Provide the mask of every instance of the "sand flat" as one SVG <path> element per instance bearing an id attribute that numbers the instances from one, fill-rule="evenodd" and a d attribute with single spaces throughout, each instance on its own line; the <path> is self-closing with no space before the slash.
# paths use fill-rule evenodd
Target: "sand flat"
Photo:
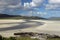
<path id="1" fill-rule="evenodd" d="M 60 35 L 60 21 L 56 21 L 44 20 L 0 20 L 0 35 L 5 36 L 3 37 L 7 37 L 14 36 L 13 34 L 17 32 L 39 32 L 52 34 Z M 9 36 L 7 36 L 7 35 L 8 35 Z"/>

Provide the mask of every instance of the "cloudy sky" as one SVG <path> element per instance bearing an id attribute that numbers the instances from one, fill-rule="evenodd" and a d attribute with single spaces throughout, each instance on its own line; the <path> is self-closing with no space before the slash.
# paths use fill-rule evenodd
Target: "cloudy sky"
<path id="1" fill-rule="evenodd" d="M 8 14 L 13 15 L 11 14 L 16 15 L 22 15 L 25 16 L 23 15 L 28 16 L 39 16 L 47 18 L 52 17 L 60 17 L 60 0 L 0 0 L 0 13 Z"/>

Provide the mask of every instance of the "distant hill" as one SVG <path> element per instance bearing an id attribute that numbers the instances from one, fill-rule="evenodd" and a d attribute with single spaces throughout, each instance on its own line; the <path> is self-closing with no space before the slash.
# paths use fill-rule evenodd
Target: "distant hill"
<path id="1" fill-rule="evenodd" d="M 0 19 L 7 19 L 5 18 L 12 19 L 46 19 L 42 17 L 32 16 L 28 17 L 30 16 L 26 16 L 16 15 L 12 15 L 4 14 L 0 14 Z"/>
<path id="2" fill-rule="evenodd" d="M 0 14 L 0 17 L 16 17 L 21 15 L 12 15 L 4 14 Z"/>
<path id="3" fill-rule="evenodd" d="M 50 17 L 52 18 L 48 18 L 51 20 L 60 20 L 60 17 Z"/>
<path id="4" fill-rule="evenodd" d="M 0 14 L 0 17 L 10 17 L 10 15 L 6 14 Z"/>

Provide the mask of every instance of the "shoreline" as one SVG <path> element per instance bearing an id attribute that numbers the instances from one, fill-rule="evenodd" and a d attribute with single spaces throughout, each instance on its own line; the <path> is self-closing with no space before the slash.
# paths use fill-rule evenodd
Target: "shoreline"
<path id="1" fill-rule="evenodd" d="M 50 33 L 50 34 L 55 34 L 60 36 L 60 31 L 59 31 L 60 30 L 60 27 L 59 26 L 60 26 L 60 21 L 49 21 L 49 20 L 28 20 L 28 21 L 27 20 L 0 20 L 0 23 L 2 23 L 2 25 L 0 25 L 0 30 L 4 29 L 4 31 L 0 31 L 0 35 L 5 36 L 7 37 L 7 34 L 9 38 L 10 36 L 15 36 L 13 34 L 17 32 L 42 32 L 42 33 L 48 33 L 49 34 Z M 13 30 L 10 30 L 10 29 L 13 29 Z M 22 26 L 22 27 L 19 26 Z M 22 28 L 22 27 L 24 27 Z M 6 28 L 8 28 L 6 29 Z M 11 28 L 9 29 L 9 28 Z M 3 24 L 4 23 L 4 24 Z M 15 28 L 14 27 L 15 27 Z M 5 29 L 4 29 L 5 28 Z"/>

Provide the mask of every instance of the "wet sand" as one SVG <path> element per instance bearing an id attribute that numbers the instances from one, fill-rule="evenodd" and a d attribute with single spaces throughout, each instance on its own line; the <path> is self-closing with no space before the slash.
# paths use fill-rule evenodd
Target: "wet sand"
<path id="1" fill-rule="evenodd" d="M 54 21 L 50 20 L 52 21 L 48 20 L 0 20 L 0 35 L 4 36 L 5 37 L 15 36 L 14 35 L 14 33 L 21 32 L 33 32 L 44 33 L 53 34 L 60 35 L 60 21 Z M 7 36 L 7 35 L 8 35 L 9 36 Z"/>

